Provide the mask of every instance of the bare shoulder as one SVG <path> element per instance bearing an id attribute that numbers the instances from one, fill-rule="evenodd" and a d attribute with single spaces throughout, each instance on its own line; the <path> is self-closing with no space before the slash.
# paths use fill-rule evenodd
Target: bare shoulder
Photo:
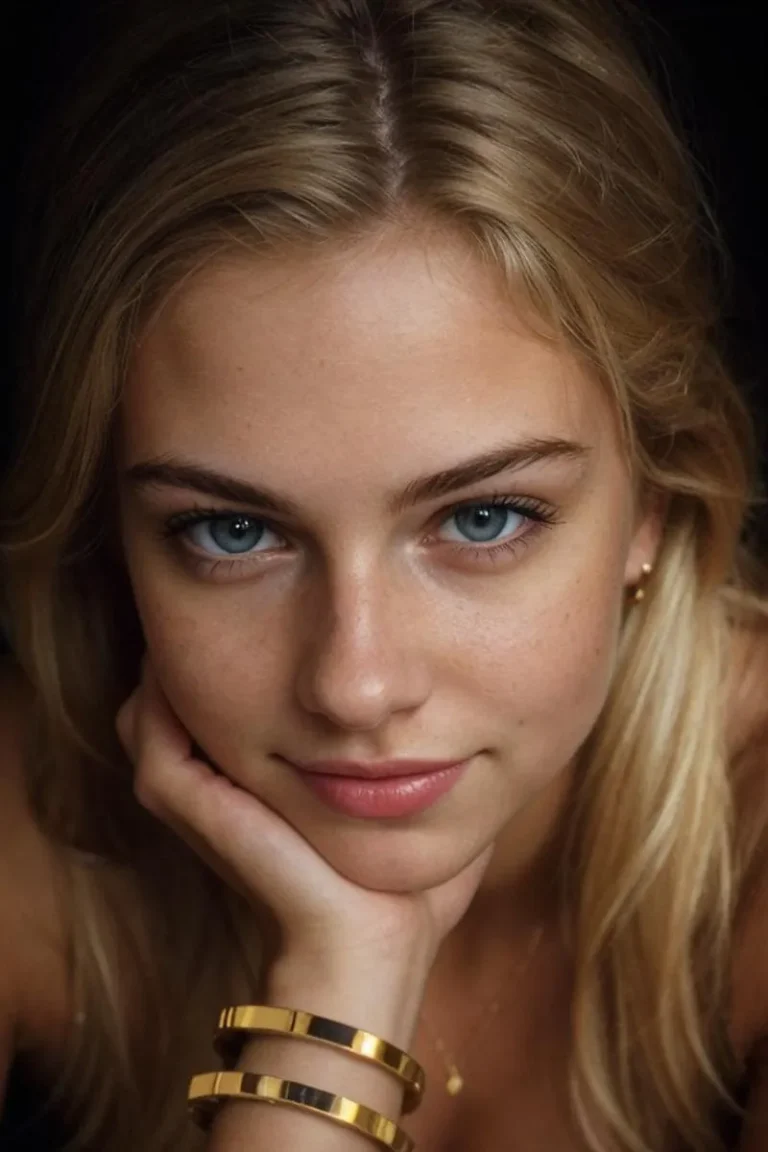
<path id="1" fill-rule="evenodd" d="M 25 680 L 11 659 L 0 660 L 0 930 L 11 947 L 4 947 L 5 980 L 14 990 L 16 1044 L 32 1048 L 57 1044 L 69 1021 L 67 996 L 65 929 L 62 910 L 56 898 L 55 853 L 35 822 L 27 797 L 24 764 L 25 732 L 30 715 L 31 693 Z"/>

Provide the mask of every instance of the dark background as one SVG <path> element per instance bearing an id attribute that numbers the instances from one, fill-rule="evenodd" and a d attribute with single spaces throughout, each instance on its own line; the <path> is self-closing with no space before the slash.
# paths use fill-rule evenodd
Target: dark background
<path id="1" fill-rule="evenodd" d="M 766 92 L 766 19 L 759 0 L 638 0 L 636 5 L 647 17 L 640 42 L 674 117 L 692 147 L 732 258 L 724 305 L 724 341 L 727 355 L 753 408 L 762 450 L 764 484 L 768 482 L 768 385 L 764 367 L 768 350 L 766 331 L 766 190 L 763 176 Z M 76 58 L 88 47 L 93 0 L 40 0 L 35 4 L 12 3 L 14 34 L 6 40 L 9 56 L 17 53 L 18 68 L 11 92 L 10 185 L 14 193 L 19 162 L 41 116 L 55 103 Z M 0 390 L 0 470 L 5 465 L 12 441 L 10 410 L 15 377 L 13 341 L 21 283 L 12 270 L 6 313 L 9 328 L 6 365 Z M 758 520 L 758 545 L 768 554 L 768 510 Z M 16 206 L 8 218 L 11 231 L 14 219 L 23 216 L 24 205 L 15 196 Z"/>

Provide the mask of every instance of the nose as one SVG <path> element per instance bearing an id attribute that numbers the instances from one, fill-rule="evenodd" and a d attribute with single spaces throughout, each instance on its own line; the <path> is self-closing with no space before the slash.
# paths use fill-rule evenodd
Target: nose
<path id="1" fill-rule="evenodd" d="M 307 606 L 308 640 L 299 647 L 300 657 L 296 677 L 296 690 L 302 707 L 310 712 L 323 715 L 336 726 L 355 730 L 373 730 L 383 725 L 390 713 L 417 708 L 429 697 L 431 681 L 426 653 L 419 648 L 419 632 L 412 623 L 419 610 L 405 594 L 398 595 L 385 576 L 377 581 L 378 590 L 374 591 L 370 579 L 362 588 L 360 582 L 327 598 L 318 611 L 317 602 Z"/>

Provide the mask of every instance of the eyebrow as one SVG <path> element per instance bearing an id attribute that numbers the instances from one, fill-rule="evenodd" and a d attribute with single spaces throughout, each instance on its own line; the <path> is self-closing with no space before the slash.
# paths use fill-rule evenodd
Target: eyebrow
<path id="1" fill-rule="evenodd" d="M 591 451 L 586 445 L 558 438 L 532 438 L 503 444 L 489 451 L 443 470 L 411 481 L 399 492 L 391 496 L 388 505 L 389 513 L 396 516 L 410 507 L 448 494 L 504 472 L 518 470 L 533 464 L 556 459 L 584 460 Z M 126 470 L 125 478 L 134 486 L 165 486 L 194 490 L 220 499 L 248 505 L 291 519 L 301 519 L 301 507 L 290 499 L 264 486 L 256 486 L 244 480 L 204 467 L 182 458 L 165 456 L 134 464 Z"/>

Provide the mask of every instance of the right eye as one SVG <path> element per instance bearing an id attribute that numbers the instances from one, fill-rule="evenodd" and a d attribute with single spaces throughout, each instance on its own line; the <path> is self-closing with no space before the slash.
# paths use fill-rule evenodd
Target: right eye
<path id="1" fill-rule="evenodd" d="M 164 537 L 184 536 L 198 548 L 212 557 L 234 557 L 250 554 L 270 530 L 265 520 L 243 513 L 223 513 L 219 511 L 196 509 L 176 515 L 166 523 Z"/>

